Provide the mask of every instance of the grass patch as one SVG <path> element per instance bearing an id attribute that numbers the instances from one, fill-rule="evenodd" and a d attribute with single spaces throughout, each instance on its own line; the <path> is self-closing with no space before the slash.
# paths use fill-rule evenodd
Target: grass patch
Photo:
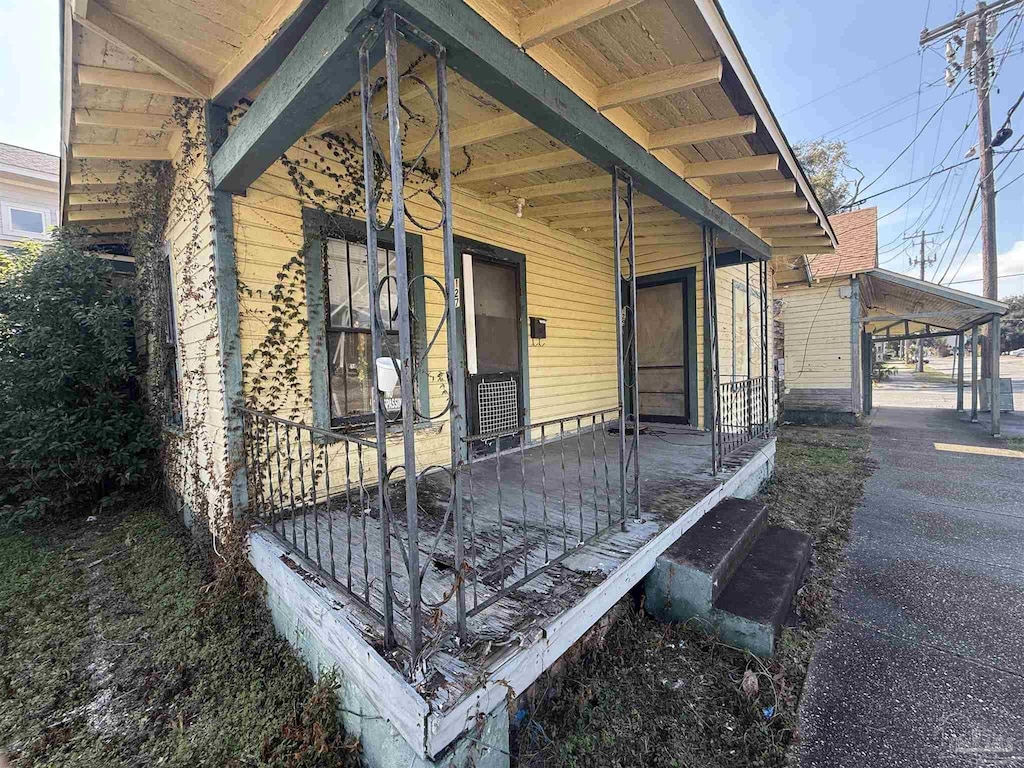
<path id="1" fill-rule="evenodd" d="M 78 522 L 44 533 L 0 533 L 0 692 L 0 756 L 5 752 L 14 766 L 59 765 L 91 766 L 190 765 L 355 766 L 357 745 L 347 743 L 335 714 L 334 680 L 327 676 L 318 685 L 282 639 L 276 637 L 255 576 L 244 563 L 213 568 L 181 526 L 144 507 L 96 522 Z"/>
<path id="2" fill-rule="evenodd" d="M 761 494 L 769 506 L 771 523 L 804 530 L 815 538 L 815 555 L 809 578 L 795 600 L 800 626 L 785 629 L 775 658 L 766 661 L 723 644 L 691 625 L 664 625 L 639 612 L 631 612 L 611 629 L 602 649 L 583 656 L 558 676 L 546 675 L 539 684 L 547 687 L 519 727 L 513 748 L 514 760 L 521 767 L 593 768 L 704 766 L 783 766 L 797 727 L 797 710 L 814 644 L 830 625 L 832 584 L 842 563 L 842 549 L 849 536 L 851 518 L 870 470 L 866 427 L 832 427 L 785 427 L 779 437 L 776 475 Z"/>

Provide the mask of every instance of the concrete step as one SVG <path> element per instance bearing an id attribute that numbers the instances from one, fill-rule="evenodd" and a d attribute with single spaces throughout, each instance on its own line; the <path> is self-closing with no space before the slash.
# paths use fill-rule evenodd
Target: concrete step
<path id="1" fill-rule="evenodd" d="M 766 505 L 749 500 L 729 498 L 719 503 L 663 554 L 658 559 L 654 569 L 645 581 L 647 610 L 666 621 L 684 621 L 696 616 L 706 616 L 768 523 Z"/>
<path id="2" fill-rule="evenodd" d="M 804 533 L 771 525 L 764 531 L 714 603 L 709 619 L 719 637 L 729 644 L 748 649 L 757 655 L 769 656 L 774 653 L 776 640 L 790 609 L 793 597 L 802 584 L 813 547 L 811 537 Z"/>

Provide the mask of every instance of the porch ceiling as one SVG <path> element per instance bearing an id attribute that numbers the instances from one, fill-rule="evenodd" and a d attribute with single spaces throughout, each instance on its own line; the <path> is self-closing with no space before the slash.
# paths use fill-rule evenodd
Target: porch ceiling
<path id="1" fill-rule="evenodd" d="M 862 318 L 867 331 L 883 337 L 888 329 L 890 335 L 918 334 L 929 330 L 955 332 L 986 321 L 995 315 L 1003 315 L 1008 305 L 882 269 L 876 268 L 861 274 Z"/>
<path id="2" fill-rule="evenodd" d="M 714 0 L 546 0 L 466 0 L 469 6 L 666 166 L 771 245 L 820 252 L 835 243 L 829 226 Z M 269 49 L 287 50 L 327 0 L 203 0 L 167 5 L 119 0 L 66 0 L 64 51 L 65 218 L 110 233 L 129 225 L 111 192 L 115 173 L 131 172 L 139 163 L 171 158 L 179 136 L 170 117 L 175 96 L 234 100 L 235 91 L 271 71 Z M 601 242 L 611 236 L 598 228 L 601 212 L 584 205 L 608 199 L 610 183 L 605 173 L 453 72 L 450 96 L 454 184 L 497 204 Z M 691 238 L 700 236 L 696 226 L 653 205 L 637 217 L 637 237 Z M 311 131 L 359 134 L 358 98 L 334 106 Z M 422 88 L 411 82 L 404 97 L 412 102 L 426 98 Z M 772 225 L 781 216 L 794 220 L 801 214 L 800 225 Z M 428 65 L 421 74 L 431 84 Z"/>

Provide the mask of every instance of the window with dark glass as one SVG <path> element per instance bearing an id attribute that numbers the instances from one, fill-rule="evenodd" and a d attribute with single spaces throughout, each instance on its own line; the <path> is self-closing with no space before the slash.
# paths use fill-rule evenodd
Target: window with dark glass
<path id="1" fill-rule="evenodd" d="M 372 415 L 371 295 L 366 244 L 352 239 L 330 238 L 325 240 L 327 291 L 326 339 L 328 352 L 330 411 L 332 424 L 369 420 Z M 398 345 L 397 298 L 393 279 L 396 267 L 396 254 L 391 243 L 378 242 L 377 263 L 379 279 L 383 281 L 379 304 L 380 315 L 391 352 L 397 356 Z M 389 351 L 386 347 L 381 354 L 387 356 Z"/>

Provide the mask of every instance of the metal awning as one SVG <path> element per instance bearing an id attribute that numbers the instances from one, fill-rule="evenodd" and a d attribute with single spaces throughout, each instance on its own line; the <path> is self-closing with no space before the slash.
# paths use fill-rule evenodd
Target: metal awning
<path id="1" fill-rule="evenodd" d="M 880 268 L 875 268 L 860 274 L 863 328 L 877 337 L 910 338 L 922 336 L 951 335 L 990 321 L 993 317 L 1004 315 L 1009 307 L 1003 303 Z"/>

